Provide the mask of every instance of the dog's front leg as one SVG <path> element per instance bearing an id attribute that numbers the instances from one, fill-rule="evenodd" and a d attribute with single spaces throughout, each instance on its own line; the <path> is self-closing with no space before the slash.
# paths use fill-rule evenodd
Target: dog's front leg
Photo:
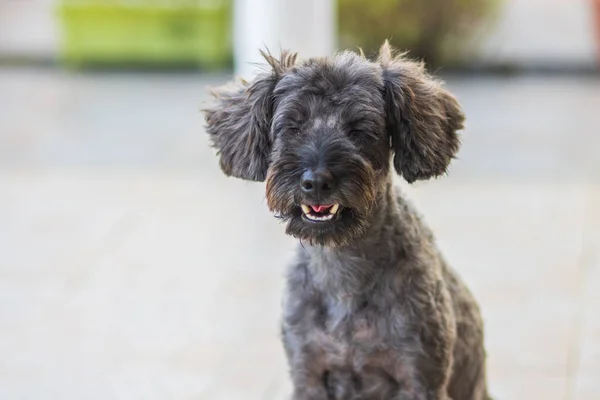
<path id="1" fill-rule="evenodd" d="M 430 290 L 437 296 L 425 297 L 424 301 L 417 296 L 412 296 L 410 308 L 421 311 L 414 321 L 415 327 L 413 331 L 420 333 L 412 336 L 405 333 L 403 338 L 398 338 L 396 342 L 403 344 L 388 365 L 388 372 L 399 385 L 397 394 L 392 400 L 450 400 L 448 396 L 448 384 L 452 369 L 454 344 L 456 339 L 454 312 L 449 308 L 449 302 L 445 292 L 440 290 Z"/>
<path id="2" fill-rule="evenodd" d="M 447 393 L 447 389 L 444 387 L 436 390 L 428 390 L 416 391 L 409 389 L 404 388 L 400 389 L 398 393 L 393 397 L 393 400 L 453 400 L 448 397 Z"/>
<path id="3" fill-rule="evenodd" d="M 314 343 L 307 342 L 305 335 L 299 333 L 284 324 L 283 335 L 283 341 L 290 369 L 291 377 L 294 389 L 293 400 L 329 400 L 328 390 L 326 383 L 326 365 L 321 352 Z"/>
<path id="4" fill-rule="evenodd" d="M 298 388 L 294 390 L 293 400 L 329 400 L 327 390 L 323 387 L 313 387 L 311 388 Z"/>
<path id="5" fill-rule="evenodd" d="M 314 371 L 308 371 L 306 367 L 301 367 L 292 370 L 292 377 L 294 388 L 293 400 L 330 400 L 325 381 L 325 375 L 315 374 Z"/>

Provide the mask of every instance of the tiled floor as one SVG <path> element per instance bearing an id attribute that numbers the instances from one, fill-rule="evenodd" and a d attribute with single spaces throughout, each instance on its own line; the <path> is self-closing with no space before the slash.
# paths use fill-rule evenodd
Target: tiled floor
<path id="1" fill-rule="evenodd" d="M 265 209 L 262 186 L 222 177 L 203 133 L 200 109 L 206 85 L 221 81 L 223 76 L 104 74 L 69 74 L 52 70 L 1 69 L 0 78 L 0 399 L 285 399 L 289 391 L 285 362 L 277 335 L 284 267 L 295 244 Z M 600 109 L 600 80 L 548 77 L 504 79 L 449 79 L 449 85 L 464 105 L 469 121 L 460 158 L 447 178 L 410 187 L 402 185 L 434 229 L 445 255 L 463 276 L 480 301 L 486 321 L 490 387 L 497 400 L 596 400 L 600 398 L 600 139 L 596 118 Z"/>

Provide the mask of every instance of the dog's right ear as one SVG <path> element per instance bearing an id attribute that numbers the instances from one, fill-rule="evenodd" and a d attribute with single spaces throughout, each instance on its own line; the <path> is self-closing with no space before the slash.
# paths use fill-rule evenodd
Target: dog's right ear
<path id="1" fill-rule="evenodd" d="M 223 87 L 212 92 L 216 100 L 216 104 L 211 108 L 204 110 L 207 129 L 212 144 L 217 150 L 220 157 L 220 167 L 226 175 L 253 181 L 264 181 L 269 164 L 272 143 L 272 139 L 270 134 L 273 110 L 273 91 L 278 81 L 287 70 L 295 64 L 296 55 L 286 51 L 282 52 L 280 59 L 276 59 L 268 53 L 260 51 L 270 66 L 270 70 L 259 75 L 250 83 L 243 81 L 237 84 Z"/>

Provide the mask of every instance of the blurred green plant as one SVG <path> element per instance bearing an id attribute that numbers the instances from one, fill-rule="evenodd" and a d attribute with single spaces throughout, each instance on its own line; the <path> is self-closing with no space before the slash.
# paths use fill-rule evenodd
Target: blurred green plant
<path id="1" fill-rule="evenodd" d="M 339 41 L 342 48 L 361 47 L 368 56 L 376 52 L 385 39 L 389 39 L 394 46 L 403 50 L 409 50 L 410 57 L 423 59 L 429 64 L 435 66 L 457 64 L 466 61 L 479 40 L 493 21 L 502 0 L 338 0 L 338 11 Z"/>
<path id="2" fill-rule="evenodd" d="M 197 66 L 207 69 L 216 69 L 229 66 L 232 59 L 232 0 L 61 0 L 57 1 L 60 26 L 62 31 L 61 58 L 65 64 L 74 67 L 87 65 L 142 66 Z"/>

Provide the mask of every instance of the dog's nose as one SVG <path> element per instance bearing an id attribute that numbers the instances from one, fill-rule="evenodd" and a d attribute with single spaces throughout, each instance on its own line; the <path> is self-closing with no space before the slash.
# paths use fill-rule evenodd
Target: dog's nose
<path id="1" fill-rule="evenodd" d="M 329 194 L 334 188 L 335 181 L 331 172 L 323 168 L 319 168 L 316 170 L 308 169 L 303 174 L 301 178 L 301 188 L 304 193 L 317 196 Z"/>

